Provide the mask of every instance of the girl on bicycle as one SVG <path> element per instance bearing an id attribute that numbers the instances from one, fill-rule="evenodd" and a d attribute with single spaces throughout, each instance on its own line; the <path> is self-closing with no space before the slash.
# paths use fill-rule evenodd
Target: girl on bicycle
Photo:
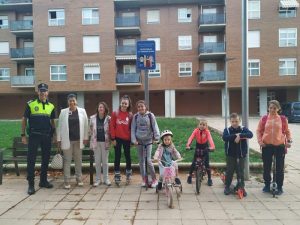
<path id="1" fill-rule="evenodd" d="M 180 154 L 175 147 L 172 141 L 173 133 L 169 130 L 164 130 L 161 134 L 161 138 L 162 144 L 159 144 L 159 145 L 155 153 L 154 157 L 153 157 L 155 161 L 160 161 L 159 167 L 159 171 L 160 175 L 158 183 L 158 190 L 161 190 L 162 186 L 164 167 L 169 166 L 174 166 L 176 175 L 175 179 L 175 183 L 178 185 L 182 184 L 181 183 L 180 179 L 178 177 L 178 167 L 177 163 L 172 158 L 181 159 L 181 155 Z"/>
<path id="2" fill-rule="evenodd" d="M 186 146 L 187 149 L 190 149 L 190 146 L 193 140 L 196 139 L 196 149 L 206 149 L 212 151 L 215 149 L 215 145 L 212 138 L 210 131 L 208 129 L 208 125 L 206 120 L 205 119 L 201 119 L 200 118 L 198 127 L 194 130 L 189 138 L 187 143 Z M 204 151 L 204 162 L 208 177 L 208 186 L 212 186 L 213 184 L 211 177 L 211 171 L 209 163 L 209 151 Z M 189 171 L 189 175 L 187 179 L 187 183 L 190 184 L 192 183 L 192 174 L 195 169 L 196 152 L 195 150 L 194 158 L 193 160 Z"/>
<path id="3" fill-rule="evenodd" d="M 152 143 L 158 141 L 160 137 L 160 133 L 154 114 L 148 111 L 145 101 L 140 100 L 136 103 L 137 111 L 138 111 L 133 117 L 131 128 L 131 142 L 137 146 L 138 152 L 140 171 L 142 178 L 142 182 L 141 186 L 149 185 L 144 183 L 147 179 L 146 180 L 145 176 L 149 176 L 145 173 L 145 163 L 148 165 L 152 179 L 152 183 L 151 186 L 152 188 L 156 187 L 157 183 L 154 167 L 151 159 Z M 146 153 L 147 158 L 147 162 L 145 162 L 145 155 Z"/>

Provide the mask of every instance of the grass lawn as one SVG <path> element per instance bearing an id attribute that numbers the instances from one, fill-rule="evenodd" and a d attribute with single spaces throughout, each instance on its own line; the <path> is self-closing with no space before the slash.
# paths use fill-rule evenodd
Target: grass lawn
<path id="1" fill-rule="evenodd" d="M 173 141 L 177 149 L 185 159 L 184 162 L 189 162 L 193 159 L 194 150 L 188 151 L 185 150 L 185 146 L 188 138 L 198 123 L 196 119 L 190 118 L 173 118 L 175 119 L 167 118 L 157 118 L 158 125 L 161 131 L 167 129 L 171 130 L 174 134 Z M 0 121 L 0 148 L 6 148 L 11 147 L 13 138 L 15 136 L 19 136 L 21 132 L 20 133 L 21 121 Z M 225 162 L 224 144 L 219 134 L 212 132 L 213 139 L 216 146 L 216 150 L 210 154 L 210 162 Z M 254 152 L 250 152 L 250 162 L 261 162 L 261 157 L 259 153 Z M 132 162 L 137 163 L 138 161 L 136 149 L 134 146 L 131 150 Z M 109 162 L 114 162 L 114 152 L 112 147 L 111 149 L 109 158 Z M 11 152 L 5 150 L 4 155 L 6 156 L 10 155 Z M 152 154 L 154 154 L 156 146 L 154 146 Z M 124 162 L 124 155 L 122 155 L 122 162 Z M 195 140 L 192 144 L 192 146 L 195 146 Z"/>

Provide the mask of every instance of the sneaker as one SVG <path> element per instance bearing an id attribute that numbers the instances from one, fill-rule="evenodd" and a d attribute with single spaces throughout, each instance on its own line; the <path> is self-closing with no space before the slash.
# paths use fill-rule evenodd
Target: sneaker
<path id="1" fill-rule="evenodd" d="M 144 178 L 141 183 L 141 187 L 146 187 L 146 184 Z"/>
<path id="2" fill-rule="evenodd" d="M 80 188 L 81 187 L 83 186 L 83 182 L 79 180 L 78 182 L 77 180 L 77 184 Z"/>
<path id="3" fill-rule="evenodd" d="M 162 183 L 163 182 L 159 181 L 157 187 L 158 190 L 161 190 L 162 188 Z"/>
<path id="4" fill-rule="evenodd" d="M 181 182 L 179 178 L 177 177 L 175 178 L 175 182 L 177 185 L 181 185 Z"/>
<path id="5" fill-rule="evenodd" d="M 264 188 L 261 190 L 265 193 L 270 193 L 270 185 L 265 184 Z"/>
<path id="6" fill-rule="evenodd" d="M 47 189 L 53 188 L 53 184 L 52 184 L 47 181 L 43 183 L 39 183 L 39 187 L 44 188 L 49 188 Z"/>
<path id="7" fill-rule="evenodd" d="M 158 184 L 157 180 L 155 178 L 152 180 L 151 187 L 154 188 L 158 185 Z"/>
<path id="8" fill-rule="evenodd" d="M 192 176 L 190 174 L 187 179 L 187 183 L 190 184 L 192 183 Z"/>
<path id="9" fill-rule="evenodd" d="M 111 183 L 109 179 L 107 179 L 104 183 L 105 185 L 110 186 L 111 186 Z"/>
<path id="10" fill-rule="evenodd" d="M 282 188 L 278 188 L 278 189 L 275 194 L 278 195 L 282 195 L 283 193 L 283 189 Z"/>
<path id="11" fill-rule="evenodd" d="M 241 189 L 243 190 L 243 196 L 246 197 L 247 196 L 247 192 L 246 192 L 245 188 Z"/>
<path id="12" fill-rule="evenodd" d="M 213 184 L 212 179 L 208 179 L 207 185 L 210 186 L 214 185 Z"/>
<path id="13" fill-rule="evenodd" d="M 96 187 L 100 185 L 101 185 L 102 182 L 100 180 L 95 182 L 94 182 L 93 186 Z"/>
<path id="14" fill-rule="evenodd" d="M 64 183 L 64 188 L 66 189 L 70 189 L 71 187 L 72 186 L 68 183 Z"/>
<path id="15" fill-rule="evenodd" d="M 224 190 L 224 194 L 227 195 L 229 195 L 231 192 L 230 187 L 228 187 L 226 186 Z"/>

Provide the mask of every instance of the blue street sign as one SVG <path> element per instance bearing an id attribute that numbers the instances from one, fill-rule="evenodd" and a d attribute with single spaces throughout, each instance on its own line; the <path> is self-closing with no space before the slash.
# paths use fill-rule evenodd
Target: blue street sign
<path id="1" fill-rule="evenodd" d="M 142 70 L 154 69 L 156 68 L 155 53 L 155 42 L 153 41 L 137 41 L 137 49 L 136 53 L 137 61 L 137 68 L 141 69 Z"/>

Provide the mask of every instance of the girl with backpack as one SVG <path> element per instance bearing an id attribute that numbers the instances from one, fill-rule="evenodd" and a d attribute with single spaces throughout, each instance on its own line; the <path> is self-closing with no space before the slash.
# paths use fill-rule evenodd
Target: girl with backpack
<path id="1" fill-rule="evenodd" d="M 273 100 L 269 102 L 268 112 L 269 111 L 268 115 L 263 116 L 260 120 L 256 131 L 257 135 L 257 139 L 262 151 L 263 169 L 263 177 L 265 185 L 262 191 L 266 193 L 270 192 L 271 175 L 272 159 L 274 154 L 276 158 L 276 171 L 277 195 L 281 195 L 283 192 L 282 185 L 283 187 L 284 173 L 284 161 L 286 152 L 286 148 L 291 147 L 292 140 L 290 131 L 288 127 L 288 123 L 286 118 L 284 116 L 280 115 L 281 109 L 280 103 L 276 100 Z"/>

